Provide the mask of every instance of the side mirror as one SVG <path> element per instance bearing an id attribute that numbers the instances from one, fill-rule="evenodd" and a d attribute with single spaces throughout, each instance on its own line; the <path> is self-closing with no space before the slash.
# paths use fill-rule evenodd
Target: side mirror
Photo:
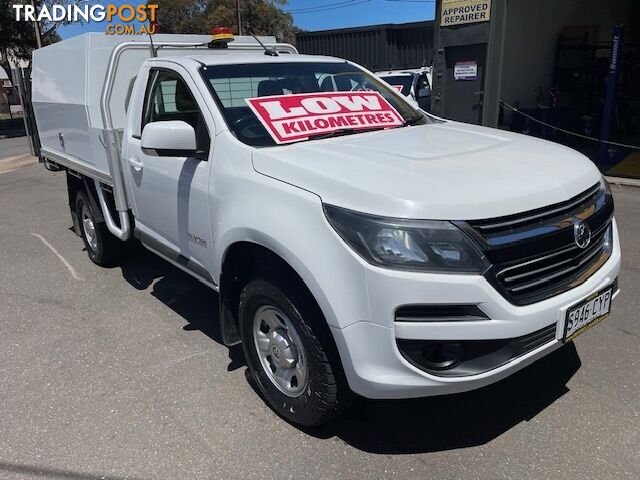
<path id="1" fill-rule="evenodd" d="M 160 121 L 148 123 L 144 128 L 141 137 L 141 148 L 147 155 L 164 156 L 187 157 L 196 156 L 197 150 L 196 136 L 194 128 L 184 121 Z"/>

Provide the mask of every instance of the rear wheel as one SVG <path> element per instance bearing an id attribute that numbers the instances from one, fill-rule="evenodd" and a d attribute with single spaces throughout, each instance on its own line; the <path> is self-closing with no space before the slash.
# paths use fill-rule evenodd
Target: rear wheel
<path id="1" fill-rule="evenodd" d="M 243 347 L 249 368 L 262 393 L 273 410 L 294 423 L 306 426 L 314 426 L 327 422 L 342 413 L 350 404 L 353 396 L 344 378 L 339 359 L 322 315 L 317 306 L 305 291 L 292 285 L 278 285 L 266 280 L 254 280 L 247 284 L 241 293 L 239 309 L 240 330 Z"/>
<path id="2" fill-rule="evenodd" d="M 95 263 L 102 266 L 110 266 L 117 262 L 121 257 L 123 250 L 123 243 L 109 232 L 104 221 L 99 216 L 92 206 L 87 195 L 83 192 L 78 192 L 76 199 L 76 210 L 79 222 L 80 234 L 84 242 L 89 258 Z"/>

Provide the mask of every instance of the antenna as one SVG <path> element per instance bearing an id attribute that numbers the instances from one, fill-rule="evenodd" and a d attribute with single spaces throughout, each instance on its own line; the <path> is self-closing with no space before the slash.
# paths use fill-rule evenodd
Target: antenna
<path id="1" fill-rule="evenodd" d="M 158 57 L 157 56 L 157 51 L 154 45 L 153 39 L 153 35 L 151 31 L 153 28 L 153 33 L 157 32 L 156 31 L 156 28 L 159 27 L 159 22 L 158 24 L 157 19 L 151 20 L 150 18 L 149 23 L 149 27 L 150 27 L 147 31 L 150 41 L 150 49 L 152 58 Z M 146 3 L 147 9 L 147 11 L 149 6 L 148 1 Z"/>
<path id="2" fill-rule="evenodd" d="M 269 48 L 264 45 L 260 40 L 252 31 L 247 28 L 246 29 L 247 33 L 253 37 L 260 45 L 265 51 L 264 55 L 271 56 L 279 56 L 278 52 L 273 48 Z"/>
<path id="3" fill-rule="evenodd" d="M 149 31 L 148 36 L 149 34 L 150 43 L 150 47 L 151 55 L 153 58 L 157 57 L 157 51 L 155 48 L 153 40 L 153 36 Z"/>

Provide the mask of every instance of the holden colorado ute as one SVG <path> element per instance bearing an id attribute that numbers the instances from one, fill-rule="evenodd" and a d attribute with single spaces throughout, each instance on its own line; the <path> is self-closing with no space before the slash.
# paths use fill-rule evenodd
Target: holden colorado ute
<path id="1" fill-rule="evenodd" d="M 156 35 L 152 38 L 84 34 L 34 51 L 32 95 L 42 159 L 48 169 L 66 171 L 71 217 L 91 260 L 100 265 L 115 264 L 130 238 L 220 293 L 220 312 L 210 312 L 211 321 L 219 322 L 225 345 L 242 344 L 250 371 L 270 406 L 280 415 L 300 425 L 316 425 L 338 416 L 356 395 L 380 399 L 430 396 L 473 390 L 501 379 L 550 353 L 606 317 L 619 290 L 617 282 L 621 256 L 611 191 L 599 171 L 586 157 L 566 147 L 522 135 L 440 119 L 416 109 L 400 93 L 360 66 L 339 58 L 303 55 L 270 37 L 232 37 L 222 28 L 214 36 Z"/>

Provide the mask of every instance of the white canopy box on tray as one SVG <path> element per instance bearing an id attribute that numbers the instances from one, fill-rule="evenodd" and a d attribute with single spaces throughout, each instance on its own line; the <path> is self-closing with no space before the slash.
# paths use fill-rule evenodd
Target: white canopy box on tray
<path id="1" fill-rule="evenodd" d="M 99 33 L 88 33 L 33 51 L 33 91 L 32 100 L 44 157 L 54 157 L 57 162 L 65 164 L 108 183 L 112 183 L 107 154 L 105 128 L 120 134 L 125 126 L 127 108 L 134 82 L 142 62 L 151 56 L 149 37 L 142 36 L 116 36 Z M 204 52 L 214 55 L 224 55 L 231 50 L 235 56 L 244 51 L 251 53 L 262 48 L 253 37 L 237 37 L 228 49 L 203 49 L 212 38 L 208 35 L 190 35 L 158 34 L 153 37 L 158 57 L 185 55 Z M 275 37 L 258 37 L 266 45 L 275 45 Z M 100 104 L 103 100 L 106 107 L 103 111 Z M 111 125 L 104 124 L 111 119 Z"/>

